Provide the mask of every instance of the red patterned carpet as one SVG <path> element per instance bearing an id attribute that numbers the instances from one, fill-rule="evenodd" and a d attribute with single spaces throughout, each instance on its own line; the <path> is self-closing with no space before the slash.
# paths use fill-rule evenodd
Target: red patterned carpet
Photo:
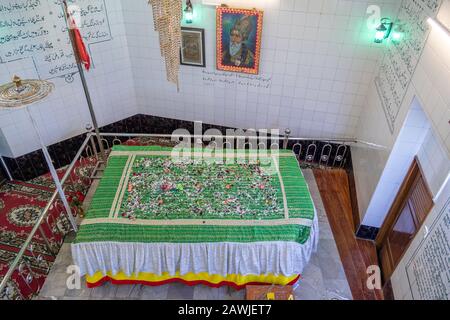
<path id="1" fill-rule="evenodd" d="M 8 266 L 12 262 L 23 245 L 39 216 L 54 192 L 55 188 L 51 175 L 49 173 L 27 182 L 13 181 L 0 187 L 0 282 L 8 271 Z M 42 233 L 38 232 L 29 247 L 21 264 L 14 272 L 8 284 L 8 290 L 0 293 L 0 300 L 30 299 L 37 294 L 44 283 L 45 279 L 62 244 L 65 235 L 69 229 L 69 224 L 62 205 L 59 200 L 51 209 L 42 226 Z M 79 160 L 76 164 L 73 171 L 67 180 L 65 186 L 66 193 L 74 214 L 80 213 L 80 207 L 89 188 L 91 183 L 90 177 L 96 164 L 96 159 L 92 157 Z M 177 144 L 166 139 L 152 138 L 136 138 L 125 141 L 125 145 L 148 145 L 173 146 Z M 65 173 L 67 168 L 62 168 L 57 171 L 61 179 Z M 53 249 L 53 254 L 47 246 L 43 234 L 48 240 Z"/>
<path id="2" fill-rule="evenodd" d="M 27 182 L 12 181 L 2 186 L 0 190 L 0 282 L 8 271 L 8 267 L 14 259 L 30 233 L 39 216 L 54 192 L 54 186 L 50 173 Z M 61 202 L 57 201 L 51 208 L 49 213 L 42 225 L 42 231 L 37 233 L 27 251 L 21 265 L 15 271 L 9 282 L 9 288 L 5 291 L 0 293 L 0 299 L 30 299 L 37 294 L 42 286 L 55 258 L 55 254 L 50 251 L 44 239 L 44 234 L 55 252 L 58 252 L 69 229 L 69 225 Z M 90 185 L 89 177 L 95 165 L 95 159 L 83 159 L 77 163 L 67 182 L 66 192 L 75 215 L 80 210 L 78 205 L 82 203 Z M 65 169 L 59 169 L 58 174 L 61 179 L 65 172 Z"/>
<path id="3" fill-rule="evenodd" d="M 0 279 L 8 272 L 8 265 L 13 261 L 29 234 L 51 195 L 51 192 L 13 183 L 5 186 L 6 191 L 0 192 Z M 10 299 L 29 299 L 34 292 L 38 292 L 53 261 L 54 257 L 44 241 L 43 234 L 47 237 L 54 250 L 58 250 L 63 239 L 63 234 L 59 230 L 67 229 L 67 224 L 62 216 L 63 211 L 61 205 L 56 205 L 51 208 L 47 219 L 42 225 L 42 233 L 37 233 L 27 251 L 20 269 L 15 271 L 10 283 L 10 289 L 3 293 Z"/>

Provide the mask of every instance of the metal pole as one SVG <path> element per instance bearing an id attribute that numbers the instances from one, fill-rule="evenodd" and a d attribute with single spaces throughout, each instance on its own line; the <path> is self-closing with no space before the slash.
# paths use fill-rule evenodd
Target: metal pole
<path id="1" fill-rule="evenodd" d="M 78 61 L 77 60 L 77 64 L 81 80 L 85 94 L 88 106 L 93 124 L 95 132 L 96 137 L 99 145 L 101 158 L 104 162 L 106 159 L 105 152 L 101 138 L 99 129 L 92 103 L 92 102 L 87 84 L 85 77 L 83 68 L 80 62 Z"/>
<path id="2" fill-rule="evenodd" d="M 58 192 L 54 191 L 51 197 L 28 236 L 24 243 L 11 264 L 9 266 L 8 270 L 0 282 L 0 293 L 5 289 L 7 289 L 7 285 L 9 280 L 13 274 L 19 264 L 29 245 L 32 241 L 35 235 L 54 202 L 55 202 Z M 61 180 L 63 184 L 67 179 L 75 165 L 78 159 L 89 142 L 92 136 L 89 132 L 88 135 L 69 166 L 68 169 Z"/>
<path id="3" fill-rule="evenodd" d="M 0 154 L 0 160 L 4 168 L 9 180 L 12 181 L 13 181 L 13 178 L 2 156 Z"/>
<path id="4" fill-rule="evenodd" d="M 291 135 L 291 131 L 288 127 L 286 130 L 285 128 L 285 132 L 283 144 L 283 149 L 287 149 L 289 141 L 290 133 Z"/>
<path id="5" fill-rule="evenodd" d="M 44 241 L 50 252 L 52 254 L 56 256 L 57 252 L 54 249 L 47 237 L 42 227 L 43 226 L 39 226 L 39 233 L 40 231 L 42 238 L 43 236 Z"/>
<path id="6" fill-rule="evenodd" d="M 219 135 L 201 135 L 179 134 L 155 134 L 117 133 L 101 133 L 102 136 L 107 137 L 143 137 L 166 138 L 178 137 L 191 138 L 214 138 Z M 360 141 L 355 139 L 341 138 L 343 139 L 335 138 L 321 138 L 313 137 L 309 138 L 293 137 L 289 136 L 287 141 L 316 141 L 316 140 L 332 142 L 347 143 L 352 144 L 363 143 Z M 226 137 L 237 139 L 245 139 L 249 137 L 244 135 L 229 135 Z M 287 138 L 284 136 L 274 136 L 269 139 L 276 140 L 283 140 Z"/>
<path id="7" fill-rule="evenodd" d="M 89 138 L 93 152 L 94 157 L 98 159 L 98 154 L 94 139 L 93 138 L 92 136 Z"/>
<path id="8" fill-rule="evenodd" d="M 43 140 L 40 134 L 39 129 L 30 111 L 29 107 L 26 107 L 29 116 L 34 128 L 39 140 L 46 161 L 55 184 L 56 188 L 65 208 L 67 215 L 72 227 L 75 232 L 78 230 L 76 222 L 72 214 L 72 211 L 68 202 L 55 168 L 52 161 L 51 157 Z"/>
<path id="9" fill-rule="evenodd" d="M 90 94 L 87 84 L 80 58 L 78 55 L 78 50 L 77 46 L 75 42 L 74 33 L 73 29 L 71 27 L 71 23 L 68 21 L 69 15 L 67 4 L 65 0 L 62 3 L 63 12 L 65 17 L 68 28 L 68 32 L 75 58 L 80 77 L 88 106 L 92 122 L 94 127 L 96 138 L 97 138 L 100 150 L 101 159 L 105 162 L 106 158 L 105 151 L 103 146 L 97 121 L 96 116 L 94 111 Z"/>

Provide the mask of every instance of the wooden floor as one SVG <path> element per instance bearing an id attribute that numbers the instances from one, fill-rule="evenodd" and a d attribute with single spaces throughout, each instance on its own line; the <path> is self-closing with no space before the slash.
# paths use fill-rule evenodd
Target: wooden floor
<path id="1" fill-rule="evenodd" d="M 337 246 L 352 293 L 354 299 L 359 300 L 378 300 L 383 299 L 383 294 L 381 290 L 371 290 L 367 288 L 366 282 L 368 276 L 366 272 L 368 266 L 373 265 L 379 265 L 374 242 L 357 239 L 355 235 L 354 225 L 352 221 L 352 212 L 349 187 L 347 174 L 344 170 L 334 169 L 315 169 L 314 174 Z"/>

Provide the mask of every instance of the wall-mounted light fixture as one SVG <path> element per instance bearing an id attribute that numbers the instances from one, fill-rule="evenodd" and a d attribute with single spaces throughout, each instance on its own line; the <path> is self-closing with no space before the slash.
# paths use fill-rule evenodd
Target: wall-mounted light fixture
<path id="1" fill-rule="evenodd" d="M 189 24 L 193 22 L 194 11 L 193 6 L 190 0 L 186 0 L 186 8 L 184 9 L 185 15 L 185 21 L 188 25 Z"/>
<path id="2" fill-rule="evenodd" d="M 393 29 L 391 36 L 391 41 L 395 44 L 397 44 L 401 42 L 401 40 L 403 40 L 405 32 L 404 27 L 405 26 L 397 22 L 394 26 Z"/>
<path id="3" fill-rule="evenodd" d="M 438 30 L 444 35 L 446 35 L 449 39 L 450 37 L 450 30 L 439 21 L 432 18 L 428 18 L 428 23 L 434 28 Z"/>
<path id="4" fill-rule="evenodd" d="M 375 39 L 375 43 L 381 43 L 390 36 L 393 26 L 393 22 L 388 18 L 382 18 L 380 22 L 380 25 L 376 28 Z"/>
<path id="5" fill-rule="evenodd" d="M 398 43 L 402 40 L 403 36 L 403 34 L 399 32 L 394 32 L 392 35 L 392 42 L 397 43 Z"/>

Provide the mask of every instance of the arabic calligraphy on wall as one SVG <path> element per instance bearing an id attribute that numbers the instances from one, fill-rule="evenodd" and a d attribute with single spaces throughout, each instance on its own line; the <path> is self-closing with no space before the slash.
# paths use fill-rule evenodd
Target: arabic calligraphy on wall
<path id="1" fill-rule="evenodd" d="M 50 79 L 63 76 L 69 83 L 77 70 L 68 34 L 62 6 L 60 0 L 14 0 L 0 3 L 0 63 L 6 63 L 23 59 L 32 59 L 40 79 Z M 79 6 L 80 26 L 81 32 L 88 47 L 94 44 L 111 40 L 111 33 L 105 0 L 68 0 L 69 4 L 75 3 Z"/>
<path id="2" fill-rule="evenodd" d="M 375 80 L 376 87 L 392 134 L 396 126 L 396 121 L 401 107 L 409 86 L 427 40 L 430 30 L 426 19 L 431 16 L 436 16 L 442 3 L 442 0 L 403 0 L 396 23 L 404 31 L 403 40 L 397 43 L 390 42 L 380 68 L 379 73 Z"/>
<path id="3" fill-rule="evenodd" d="M 448 245 L 448 240 L 450 236 L 450 199 L 449 199 L 430 229 L 429 233 L 416 250 L 406 266 L 406 270 L 413 299 L 418 300 L 446 300 L 450 299 L 450 251 Z"/>

